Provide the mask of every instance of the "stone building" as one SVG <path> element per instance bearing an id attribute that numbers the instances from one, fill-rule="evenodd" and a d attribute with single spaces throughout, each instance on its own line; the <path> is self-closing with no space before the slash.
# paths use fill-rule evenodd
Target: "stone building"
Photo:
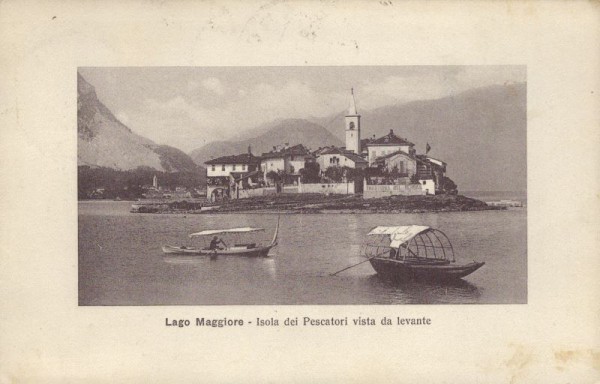
<path id="1" fill-rule="evenodd" d="M 306 161 L 314 161 L 314 157 L 308 149 L 301 144 L 290 147 L 286 144 L 281 148 L 273 148 L 273 150 L 262 154 L 260 164 L 260 168 L 263 174 L 264 180 L 268 182 L 272 182 L 267 175 L 271 172 L 275 172 L 281 174 L 286 178 L 285 183 L 297 183 L 300 176 L 300 171 L 305 165 Z"/>
<path id="2" fill-rule="evenodd" d="M 237 155 L 224 156 L 214 159 L 205 162 L 207 169 L 207 198 L 214 201 L 230 196 L 231 190 L 239 188 L 239 181 L 244 179 L 246 183 L 255 184 L 259 183 L 260 175 L 258 171 L 260 166 L 261 159 L 253 155 L 249 148 L 248 153 Z"/>

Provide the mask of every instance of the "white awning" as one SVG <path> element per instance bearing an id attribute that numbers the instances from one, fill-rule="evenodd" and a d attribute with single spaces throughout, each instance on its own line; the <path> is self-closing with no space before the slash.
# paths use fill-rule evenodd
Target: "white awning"
<path id="1" fill-rule="evenodd" d="M 389 247 L 397 248 L 402 244 L 406 243 L 419 234 L 424 233 L 430 230 L 430 227 L 426 226 L 411 225 L 409 226 L 380 226 L 376 227 L 370 231 L 368 235 L 389 235 L 391 242 Z"/>
<path id="2" fill-rule="evenodd" d="M 195 233 L 189 235 L 189 237 L 214 235 L 228 233 L 247 233 L 251 232 L 264 231 L 264 228 L 241 227 L 241 228 L 222 229 L 216 230 L 207 230 Z"/>

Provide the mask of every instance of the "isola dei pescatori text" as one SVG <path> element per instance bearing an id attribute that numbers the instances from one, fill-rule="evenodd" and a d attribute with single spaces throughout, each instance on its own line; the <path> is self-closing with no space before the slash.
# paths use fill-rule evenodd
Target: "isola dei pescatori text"
<path id="1" fill-rule="evenodd" d="M 314 318 L 305 316 L 303 317 L 289 317 L 283 320 L 272 318 L 258 318 L 254 321 L 250 321 L 242 319 L 220 318 L 213 319 L 201 317 L 194 320 L 184 319 L 175 319 L 165 318 L 165 326 L 183 328 L 191 326 L 220 328 L 229 327 L 257 326 L 261 327 L 284 326 L 288 327 L 301 326 L 372 326 L 380 325 L 385 326 L 397 325 L 400 326 L 431 325 L 431 318 L 423 317 L 414 318 L 410 317 L 385 317 L 377 318 L 361 316 L 349 319 L 348 317 Z"/>

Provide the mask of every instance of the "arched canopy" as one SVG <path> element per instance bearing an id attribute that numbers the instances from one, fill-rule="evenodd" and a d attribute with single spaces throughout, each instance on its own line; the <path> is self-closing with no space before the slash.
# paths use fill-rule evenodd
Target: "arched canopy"
<path id="1" fill-rule="evenodd" d="M 455 260 L 453 247 L 447 236 L 442 231 L 426 226 L 410 225 L 408 226 L 379 226 L 372 229 L 368 235 L 371 238 L 366 245 L 364 252 L 365 256 L 371 257 L 380 255 L 395 259 L 420 259 Z"/>

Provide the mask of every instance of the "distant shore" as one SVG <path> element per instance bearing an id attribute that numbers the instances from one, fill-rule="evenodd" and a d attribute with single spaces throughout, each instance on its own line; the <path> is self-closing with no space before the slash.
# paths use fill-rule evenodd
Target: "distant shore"
<path id="1" fill-rule="evenodd" d="M 504 210 L 504 207 L 488 206 L 485 202 L 460 195 L 394 196 L 370 199 L 364 199 L 359 195 L 288 194 L 281 194 L 256 197 L 246 199 L 230 200 L 211 204 L 195 202 L 181 201 L 148 202 L 142 201 L 135 202 L 140 213 L 157 213 L 161 214 L 176 213 L 196 214 L 253 213 L 285 213 L 296 214 L 329 213 L 414 213 Z"/>

